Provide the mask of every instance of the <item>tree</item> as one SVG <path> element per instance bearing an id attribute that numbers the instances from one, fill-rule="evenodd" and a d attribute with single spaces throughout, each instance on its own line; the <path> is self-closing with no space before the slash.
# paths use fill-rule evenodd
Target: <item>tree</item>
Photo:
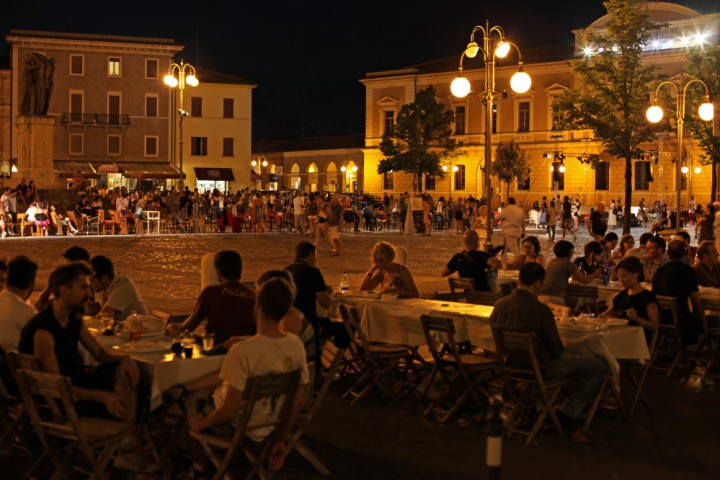
<path id="1" fill-rule="evenodd" d="M 450 110 L 446 110 L 444 104 L 437 102 L 435 88 L 431 85 L 417 93 L 415 101 L 403 106 L 398 114 L 396 124 L 391 132 L 386 132 L 380 145 L 380 150 L 387 157 L 379 162 L 378 170 L 380 174 L 392 171 L 403 171 L 414 174 L 414 188 L 421 185 L 423 175 L 431 175 L 444 176 L 440 165 L 443 159 L 457 156 L 462 143 L 452 137 L 452 126 L 454 122 L 454 113 Z"/>
<path id="2" fill-rule="evenodd" d="M 613 20 L 600 36 L 595 32 L 588 32 L 587 40 L 594 53 L 574 65 L 574 71 L 580 79 L 579 87 L 569 90 L 555 102 L 554 107 L 558 115 L 561 129 L 592 129 L 596 138 L 600 140 L 607 151 L 616 157 L 625 159 L 625 199 L 623 233 L 630 233 L 630 213 L 632 193 L 632 160 L 644 153 L 639 144 L 653 139 L 653 129 L 644 117 L 651 86 L 658 78 L 656 65 L 642 62 L 643 45 L 648 43 L 651 33 L 662 26 L 651 21 L 646 9 L 639 6 L 637 0 L 609 0 L 603 3 Z"/>
<path id="3" fill-rule="evenodd" d="M 718 165 L 720 158 L 720 136 L 720 132 L 713 132 L 713 123 L 700 120 L 696 113 L 685 117 L 687 126 L 697 140 L 704 153 L 700 158 L 699 163 L 703 165 L 711 165 L 711 202 L 717 201 Z M 708 88 L 711 102 L 716 103 L 720 101 L 720 47 L 706 47 L 704 51 L 691 54 L 687 59 L 687 72 L 706 83 Z M 705 101 L 704 90 L 699 86 L 688 93 L 686 112 L 697 112 L 698 105 Z"/>
<path id="4" fill-rule="evenodd" d="M 491 167 L 493 175 L 497 176 L 499 180 L 506 183 L 507 187 L 507 197 L 509 197 L 510 184 L 513 180 L 524 181 L 530 176 L 530 164 L 527 158 L 526 152 L 517 144 L 512 140 L 508 143 L 500 143 L 497 148 L 495 154 L 495 159 Z"/>

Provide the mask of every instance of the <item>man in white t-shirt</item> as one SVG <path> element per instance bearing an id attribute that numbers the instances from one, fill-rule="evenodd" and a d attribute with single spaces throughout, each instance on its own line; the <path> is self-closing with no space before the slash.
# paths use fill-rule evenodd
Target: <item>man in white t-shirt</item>
<path id="1" fill-rule="evenodd" d="M 112 315 L 116 321 L 124 320 L 133 313 L 141 315 L 148 315 L 148 308 L 140 295 L 134 282 L 124 275 L 116 275 L 111 260 L 104 256 L 95 256 L 90 261 L 94 274 L 90 281 L 94 293 L 103 292 L 103 299 L 100 314 Z"/>
<path id="2" fill-rule="evenodd" d="M 37 314 L 37 310 L 26 302 L 34 288 L 38 265 L 26 256 L 17 256 L 8 263 L 7 287 L 0 292 L 0 345 L 5 351 L 18 348 L 21 330 L 29 320 Z"/>
<path id="3" fill-rule="evenodd" d="M 292 305 L 293 297 L 290 285 L 284 279 L 272 278 L 260 286 L 256 297 L 255 312 L 258 333 L 250 339 L 233 344 L 224 360 L 220 371 L 179 387 L 186 392 L 194 392 L 187 402 L 189 427 L 195 432 L 209 429 L 232 432 L 232 422 L 244 406 L 243 394 L 248 378 L 299 370 L 301 385 L 292 401 L 291 417 L 273 445 L 270 457 L 270 469 L 275 472 L 282 467 L 286 444 L 304 399 L 304 391 L 309 379 L 305 350 L 302 341 L 295 335 L 286 333 L 280 329 L 280 322 Z M 253 412 L 247 437 L 259 443 L 272 433 L 273 427 L 252 428 L 253 425 L 261 425 L 274 417 L 282 410 L 282 402 L 268 400 L 256 406 Z M 194 471 L 204 472 L 206 458 L 199 444 L 190 445 Z M 204 400 L 204 407 L 199 411 L 196 406 Z"/>
<path id="4" fill-rule="evenodd" d="M 525 212 L 521 207 L 517 206 L 516 201 L 514 197 L 508 197 L 508 205 L 499 213 L 494 222 L 502 222 L 501 227 L 504 239 L 505 253 L 519 254 L 520 250 L 520 240 L 525 234 Z"/>
<path id="5" fill-rule="evenodd" d="M 296 196 L 293 201 L 294 216 L 296 232 L 298 235 L 304 233 L 304 208 L 305 200 L 304 196 L 302 192 L 298 191 Z"/>

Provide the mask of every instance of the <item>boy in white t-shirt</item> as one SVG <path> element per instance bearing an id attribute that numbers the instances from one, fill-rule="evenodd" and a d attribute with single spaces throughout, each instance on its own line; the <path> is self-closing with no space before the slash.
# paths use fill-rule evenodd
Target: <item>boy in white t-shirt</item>
<path id="1" fill-rule="evenodd" d="M 290 285 L 283 279 L 273 278 L 260 286 L 256 297 L 255 312 L 258 333 L 250 339 L 236 343 L 230 349 L 219 371 L 180 387 L 188 392 L 194 392 L 187 401 L 189 426 L 194 431 L 212 430 L 233 432 L 232 422 L 244 406 L 243 395 L 247 379 L 251 377 L 290 372 L 300 370 L 300 386 L 294 398 L 290 420 L 272 448 L 270 458 L 270 469 L 275 472 L 282 467 L 286 451 L 286 444 L 304 399 L 304 391 L 309 379 L 305 350 L 302 341 L 295 335 L 285 333 L 280 328 L 280 322 L 294 302 Z M 273 427 L 252 428 L 253 425 L 263 424 L 281 411 L 282 403 L 267 400 L 263 407 L 255 407 L 247 434 L 253 441 L 260 442 L 272 433 Z M 195 442 L 190 446 L 194 472 L 199 473 L 205 470 L 206 457 L 200 445 Z"/>

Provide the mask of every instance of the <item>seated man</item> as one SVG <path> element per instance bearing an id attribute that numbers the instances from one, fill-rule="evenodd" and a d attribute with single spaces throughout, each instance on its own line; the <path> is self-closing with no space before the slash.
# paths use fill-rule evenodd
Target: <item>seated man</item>
<path id="1" fill-rule="evenodd" d="M 579 378 L 579 386 L 566 397 L 560 409 L 559 417 L 565 424 L 576 424 L 572 435 L 572 440 L 579 443 L 586 443 L 588 439 L 578 423 L 579 417 L 586 407 L 594 398 L 608 371 L 607 362 L 601 357 L 575 355 L 565 352 L 555 321 L 553 313 L 549 307 L 538 301 L 537 296 L 545 279 L 545 269 L 537 263 L 528 263 L 519 270 L 519 287 L 510 294 L 497 301 L 490 318 L 490 324 L 494 328 L 536 333 L 536 353 L 544 379 L 549 380 L 562 377 Z"/>
<path id="2" fill-rule="evenodd" d="M 103 292 L 103 298 L 99 315 L 112 315 L 116 321 L 124 320 L 133 313 L 148 315 L 148 310 L 144 301 L 141 297 L 134 282 L 126 276 L 115 274 L 112 261 L 104 256 L 95 256 L 90 261 L 94 274 L 91 279 L 93 293 Z"/>
<path id="3" fill-rule="evenodd" d="M 718 262 L 718 251 L 713 241 L 703 241 L 698 248 L 697 253 L 698 261 L 694 268 L 698 283 L 701 286 L 716 288 L 720 288 L 720 265 Z"/>
<path id="4" fill-rule="evenodd" d="M 280 328 L 280 322 L 288 312 L 293 302 L 291 288 L 287 281 L 279 278 L 273 278 L 259 286 L 255 310 L 258 333 L 251 338 L 234 344 L 224 360 L 220 371 L 180 387 L 188 392 L 195 392 L 187 402 L 189 427 L 197 432 L 209 429 L 232 432 L 232 425 L 226 425 L 234 420 L 244 406 L 243 394 L 248 378 L 297 370 L 301 372 L 300 387 L 293 399 L 285 399 L 293 402 L 291 418 L 272 448 L 271 459 L 271 469 L 275 471 L 282 467 L 286 443 L 303 402 L 305 386 L 308 382 L 308 372 L 303 343 L 296 335 L 285 333 Z M 256 425 L 274 417 L 281 408 L 280 402 L 269 402 L 261 408 L 256 406 L 249 424 Z M 194 470 L 198 473 L 205 470 L 204 453 L 199 444 L 193 442 L 191 452 Z M 272 428 L 260 427 L 248 431 L 248 438 L 259 443 L 272 433 Z M 198 403 L 204 403 L 205 407 L 202 411 L 197 411 Z"/>
<path id="5" fill-rule="evenodd" d="M 464 249 L 462 252 L 455 254 L 441 272 L 441 276 L 446 277 L 457 271 L 460 278 L 474 278 L 476 291 L 491 291 L 487 278 L 486 271 L 488 267 L 500 268 L 501 262 L 496 258 L 485 252 L 478 250 L 479 246 L 479 237 L 476 230 L 465 230 L 463 237 Z"/>
<path id="6" fill-rule="evenodd" d="M 77 407 L 80 413 L 96 416 L 110 416 L 131 422 L 135 417 L 136 393 L 139 377 L 138 368 L 129 357 L 116 355 L 100 346 L 89 332 L 81 319 L 86 303 L 90 297 L 90 277 L 94 272 L 84 263 L 71 263 L 56 268 L 50 275 L 49 283 L 53 292 L 52 303 L 28 322 L 22 330 L 19 345 L 20 353 L 36 355 L 44 372 L 70 377 L 75 395 L 79 400 Z M 100 365 L 89 369 L 84 368 L 79 352 L 80 343 Z"/>
<path id="7" fill-rule="evenodd" d="M 29 320 L 37 314 L 37 310 L 25 302 L 33 291 L 38 265 L 26 256 L 17 256 L 8 262 L 7 281 L 6 288 L 0 292 L 0 346 L 6 351 L 17 347 L 22 329 Z"/>
<path id="8" fill-rule="evenodd" d="M 220 284 L 207 286 L 201 293 L 191 316 L 181 324 L 168 323 L 165 327 L 165 331 L 170 335 L 187 330 L 193 332 L 203 320 L 207 319 L 206 332 L 214 334 L 214 340 L 216 344 L 222 344 L 233 336 L 253 336 L 256 332 L 256 327 L 253 315 L 253 308 L 255 300 L 255 293 L 248 287 L 240 282 L 242 271 L 242 260 L 239 252 L 228 250 L 217 252 L 214 258 L 214 264 Z"/>
<path id="9" fill-rule="evenodd" d="M 644 266 L 644 275 L 647 282 L 652 282 L 654 275 L 657 270 L 668 262 L 668 258 L 665 254 L 666 246 L 665 240 L 661 237 L 652 237 L 647 240 L 646 246 L 646 254 L 641 259 Z"/>

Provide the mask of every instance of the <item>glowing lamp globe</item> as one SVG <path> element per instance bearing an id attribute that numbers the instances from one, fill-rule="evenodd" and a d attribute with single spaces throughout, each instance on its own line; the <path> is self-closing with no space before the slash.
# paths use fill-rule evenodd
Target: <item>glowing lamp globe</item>
<path id="1" fill-rule="evenodd" d="M 469 58 L 474 58 L 477 54 L 480 48 L 478 44 L 477 43 L 473 41 L 468 44 L 465 51 L 465 56 Z"/>
<path id="2" fill-rule="evenodd" d="M 495 55 L 499 58 L 505 58 L 509 52 L 511 47 L 509 43 L 505 42 L 500 42 L 495 50 Z"/>
<path id="3" fill-rule="evenodd" d="M 714 116 L 714 107 L 712 103 L 704 103 L 699 106 L 698 112 L 699 116 L 702 120 L 707 121 L 713 120 Z"/>
<path id="4" fill-rule="evenodd" d="M 646 118 L 652 123 L 657 123 L 661 121 L 663 117 L 664 113 L 661 107 L 655 105 L 648 108 L 646 112 Z"/>
<path id="5" fill-rule="evenodd" d="M 451 84 L 451 91 L 454 96 L 458 98 L 462 98 L 466 97 L 469 93 L 471 89 L 470 82 L 464 77 L 461 76 L 454 79 Z"/>
<path id="6" fill-rule="evenodd" d="M 530 76 L 525 72 L 521 70 L 517 72 L 511 77 L 510 84 L 513 91 L 517 93 L 523 93 L 527 92 L 530 88 L 532 83 Z"/>
<path id="7" fill-rule="evenodd" d="M 702 168 L 700 167 L 695 167 L 694 171 L 696 175 L 697 174 L 700 174 L 702 172 Z"/>
<path id="8" fill-rule="evenodd" d="M 687 174 L 689 172 L 689 168 L 687 166 L 683 166 L 681 169 L 681 171 L 683 174 Z"/>
<path id="9" fill-rule="evenodd" d="M 453 166 L 452 169 L 453 172 L 457 172 L 459 169 L 459 167 L 457 166 Z"/>
<path id="10" fill-rule="evenodd" d="M 199 82 L 199 81 L 196 76 L 191 74 L 192 75 L 187 76 L 186 81 L 190 86 L 194 87 L 198 86 Z"/>
<path id="11" fill-rule="evenodd" d="M 173 76 L 169 74 L 164 77 L 164 83 L 169 86 L 173 88 L 177 86 L 178 84 L 178 79 Z"/>
<path id="12" fill-rule="evenodd" d="M 565 171 L 565 167 L 564 165 L 560 165 L 559 170 L 562 173 L 566 172 Z"/>

